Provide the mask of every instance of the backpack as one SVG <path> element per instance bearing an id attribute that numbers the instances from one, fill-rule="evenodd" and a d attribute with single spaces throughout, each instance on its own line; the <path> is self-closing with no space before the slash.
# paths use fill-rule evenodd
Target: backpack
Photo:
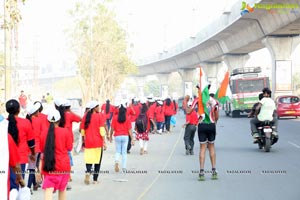
<path id="1" fill-rule="evenodd" d="M 136 127 L 136 129 L 138 133 L 142 133 L 146 132 L 147 122 L 146 124 L 147 120 L 146 116 L 145 114 L 141 114 L 137 117 L 135 125 Z"/>

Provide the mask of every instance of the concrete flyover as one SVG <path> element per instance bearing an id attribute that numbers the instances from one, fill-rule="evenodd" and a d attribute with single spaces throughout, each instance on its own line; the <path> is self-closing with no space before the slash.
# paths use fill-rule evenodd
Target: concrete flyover
<path id="1" fill-rule="evenodd" d="M 273 38 L 291 37 L 296 38 L 297 42 L 291 42 L 294 46 L 298 44 L 300 31 L 300 8 L 294 9 L 274 9 L 277 13 L 271 12 L 265 9 L 260 9 L 254 8 L 254 11 L 241 16 L 241 2 L 239 1 L 233 5 L 229 11 L 225 12 L 218 18 L 192 38 L 188 38 L 172 48 L 163 53 L 154 55 L 142 60 L 139 60 L 137 64 L 138 68 L 138 76 L 144 76 L 153 74 L 168 73 L 182 70 L 195 68 L 201 63 L 217 63 L 223 61 L 228 65 L 229 61 L 226 62 L 226 57 L 242 56 L 265 47 L 268 47 L 266 39 Z M 300 0 L 287 0 L 283 1 L 277 0 L 262 0 L 258 2 L 255 0 L 248 0 L 247 3 L 253 6 L 255 3 L 264 4 L 296 4 L 300 6 Z"/>

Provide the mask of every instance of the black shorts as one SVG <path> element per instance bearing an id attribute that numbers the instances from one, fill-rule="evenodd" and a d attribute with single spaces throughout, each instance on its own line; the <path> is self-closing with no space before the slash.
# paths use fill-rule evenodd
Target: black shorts
<path id="1" fill-rule="evenodd" d="M 216 127 L 215 123 L 208 124 L 202 123 L 201 122 L 198 126 L 198 134 L 199 142 L 202 144 L 209 142 L 210 143 L 214 143 L 216 135 Z"/>

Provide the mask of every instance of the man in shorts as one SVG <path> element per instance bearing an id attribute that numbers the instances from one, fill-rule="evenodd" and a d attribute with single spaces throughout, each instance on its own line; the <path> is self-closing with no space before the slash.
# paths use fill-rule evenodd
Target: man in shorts
<path id="1" fill-rule="evenodd" d="M 206 150 L 208 147 L 210 159 L 212 167 L 212 179 L 215 180 L 217 179 L 216 162 L 216 157 L 215 148 L 214 144 L 216 136 L 216 119 L 214 113 L 219 111 L 218 110 L 218 101 L 214 99 L 214 98 L 210 96 L 209 100 L 206 105 L 207 109 L 210 113 L 205 113 L 204 119 L 200 117 L 200 122 L 198 125 L 198 136 L 200 144 L 200 151 L 199 158 L 200 166 L 199 181 L 204 181 L 205 179 L 204 167 Z"/>

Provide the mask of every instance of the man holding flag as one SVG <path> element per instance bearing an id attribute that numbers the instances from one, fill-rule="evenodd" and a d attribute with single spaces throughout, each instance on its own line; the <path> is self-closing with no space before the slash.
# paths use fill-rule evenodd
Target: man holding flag
<path id="1" fill-rule="evenodd" d="M 214 98 L 209 95 L 209 90 L 210 86 L 207 81 L 203 70 L 200 66 L 200 78 L 199 85 L 197 85 L 198 91 L 198 98 L 195 99 L 192 105 L 194 108 L 198 103 L 198 113 L 199 117 L 198 132 L 198 136 L 200 144 L 200 151 L 199 158 L 200 166 L 199 181 L 205 181 L 204 167 L 206 150 L 208 147 L 210 159 L 212 167 L 212 179 L 217 179 L 216 162 L 216 156 L 214 143 L 216 135 L 216 125 L 218 110 L 218 102 Z"/>

